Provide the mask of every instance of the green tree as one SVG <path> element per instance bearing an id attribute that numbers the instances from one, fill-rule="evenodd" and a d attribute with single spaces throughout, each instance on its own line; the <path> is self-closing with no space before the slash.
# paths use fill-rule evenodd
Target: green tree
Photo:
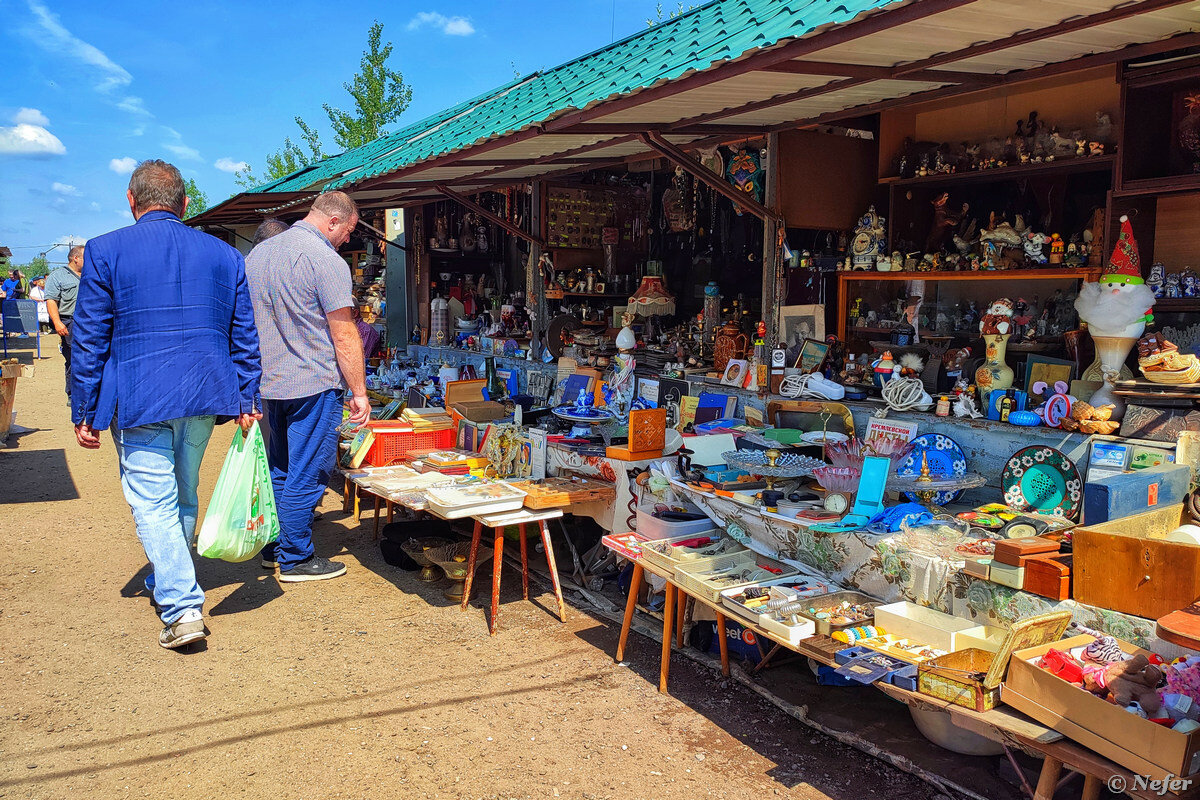
<path id="1" fill-rule="evenodd" d="M 412 92 L 400 73 L 386 64 L 393 51 L 393 44 L 382 40 L 383 24 L 376 20 L 369 29 L 368 46 L 360 60 L 360 71 L 343 86 L 354 101 L 353 111 L 346 111 L 326 103 L 323 107 L 334 133 L 334 141 L 343 150 L 353 149 L 385 135 L 387 125 L 399 118 L 411 102 Z M 298 116 L 294 120 L 300 129 L 301 146 L 287 137 L 282 148 L 267 156 L 263 176 L 254 175 L 251 168 L 235 173 L 235 182 L 245 190 L 283 178 L 326 157 L 318 131 Z"/>
<path id="2" fill-rule="evenodd" d="M 678 2 L 676 10 L 673 10 L 668 13 L 664 13 L 663 4 L 659 1 L 656 5 L 656 14 L 655 18 L 647 18 L 646 23 L 648 27 L 652 27 L 664 21 L 678 17 L 685 13 L 698 7 L 695 5 L 690 5 L 685 9 L 683 2 Z"/>
<path id="3" fill-rule="evenodd" d="M 49 271 L 49 266 L 47 256 L 39 254 L 31 259 L 30 262 L 22 266 L 11 266 L 6 269 L 16 268 L 21 270 L 28 280 L 32 281 L 36 278 L 47 275 Z"/>
<path id="4" fill-rule="evenodd" d="M 206 194 L 199 188 L 194 179 L 189 177 L 185 182 L 186 195 L 189 199 L 188 205 L 185 214 L 185 218 L 189 218 L 200 214 L 207 210 L 208 206 L 208 200 Z"/>

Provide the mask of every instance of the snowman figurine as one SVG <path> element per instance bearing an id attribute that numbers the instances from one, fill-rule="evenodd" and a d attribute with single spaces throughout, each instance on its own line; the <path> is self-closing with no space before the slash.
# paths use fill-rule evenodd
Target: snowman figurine
<path id="1" fill-rule="evenodd" d="M 1151 309 L 1155 302 L 1154 292 L 1141 276 L 1138 249 L 1128 216 L 1122 216 L 1120 233 L 1108 265 L 1098 282 L 1083 284 L 1074 304 L 1081 321 L 1086 322 L 1095 344 L 1097 360 L 1082 376 L 1082 380 L 1103 380 L 1102 387 L 1087 401 L 1094 406 L 1115 405 L 1111 419 L 1119 421 L 1123 416 L 1125 405 L 1123 400 L 1112 393 L 1114 382 L 1120 378 L 1126 359 L 1148 322 L 1154 321 Z"/>

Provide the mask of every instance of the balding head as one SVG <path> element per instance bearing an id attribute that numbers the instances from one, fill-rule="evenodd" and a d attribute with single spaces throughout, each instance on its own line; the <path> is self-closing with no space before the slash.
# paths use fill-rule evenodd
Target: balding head
<path id="1" fill-rule="evenodd" d="M 151 210 L 165 210 L 182 217 L 185 211 L 187 202 L 185 183 L 180 172 L 175 166 L 159 159 L 142 161 L 131 175 L 127 195 L 135 218 Z"/>
<path id="2" fill-rule="evenodd" d="M 271 217 L 266 219 L 259 225 L 254 234 L 252 244 L 255 246 L 264 241 L 288 229 L 289 225 L 280 219 Z"/>
<path id="3" fill-rule="evenodd" d="M 349 238 L 359 219 L 357 207 L 353 200 L 344 192 L 333 191 L 320 194 L 314 201 L 309 212 L 304 221 L 314 226 L 337 248 L 344 244 Z"/>

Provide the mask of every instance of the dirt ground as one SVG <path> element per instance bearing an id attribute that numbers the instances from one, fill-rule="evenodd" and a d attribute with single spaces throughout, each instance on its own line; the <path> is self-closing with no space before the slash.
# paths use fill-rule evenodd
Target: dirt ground
<path id="1" fill-rule="evenodd" d="M 617 628 L 608 621 L 570 606 L 566 626 L 549 613 L 554 597 L 542 592 L 532 604 L 519 600 L 519 574 L 506 570 L 499 634 L 489 638 L 481 596 L 465 614 L 443 597 L 441 584 L 426 584 L 382 561 L 367 514 L 360 523 L 342 512 L 340 496 L 328 492 L 316 530 L 318 553 L 347 562 L 349 574 L 333 581 L 282 586 L 255 561 L 238 565 L 197 559 L 211 636 L 203 646 L 171 653 L 156 644 L 160 624 L 141 586 L 148 568 L 120 489 L 111 439 L 96 453 L 76 446 L 62 389 L 62 365 L 54 337 L 45 337 L 35 376 L 17 381 L 17 423 L 34 431 L 11 437 L 0 461 L 0 796 L 17 798 L 213 797 L 330 798 L 744 798 L 761 797 L 916 800 L 938 796 L 927 783 L 800 725 L 749 690 L 683 658 L 673 660 L 670 696 L 657 693 L 658 644 L 632 635 L 626 667 L 612 662 Z M 233 429 L 223 425 L 214 435 L 202 471 L 201 506 L 209 496 Z"/>

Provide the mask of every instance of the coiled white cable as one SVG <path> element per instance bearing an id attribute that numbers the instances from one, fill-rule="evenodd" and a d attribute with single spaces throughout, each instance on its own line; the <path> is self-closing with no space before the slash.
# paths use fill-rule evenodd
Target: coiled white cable
<path id="1" fill-rule="evenodd" d="M 906 378 L 894 377 L 883 386 L 881 393 L 889 408 L 897 411 L 926 410 L 934 403 L 932 397 L 925 391 L 923 382 L 918 378 Z"/>
<path id="2" fill-rule="evenodd" d="M 785 377 L 780 386 L 779 392 L 782 396 L 790 398 L 797 398 L 803 395 L 808 389 L 808 385 L 812 377 L 812 374 L 794 374 Z"/>

